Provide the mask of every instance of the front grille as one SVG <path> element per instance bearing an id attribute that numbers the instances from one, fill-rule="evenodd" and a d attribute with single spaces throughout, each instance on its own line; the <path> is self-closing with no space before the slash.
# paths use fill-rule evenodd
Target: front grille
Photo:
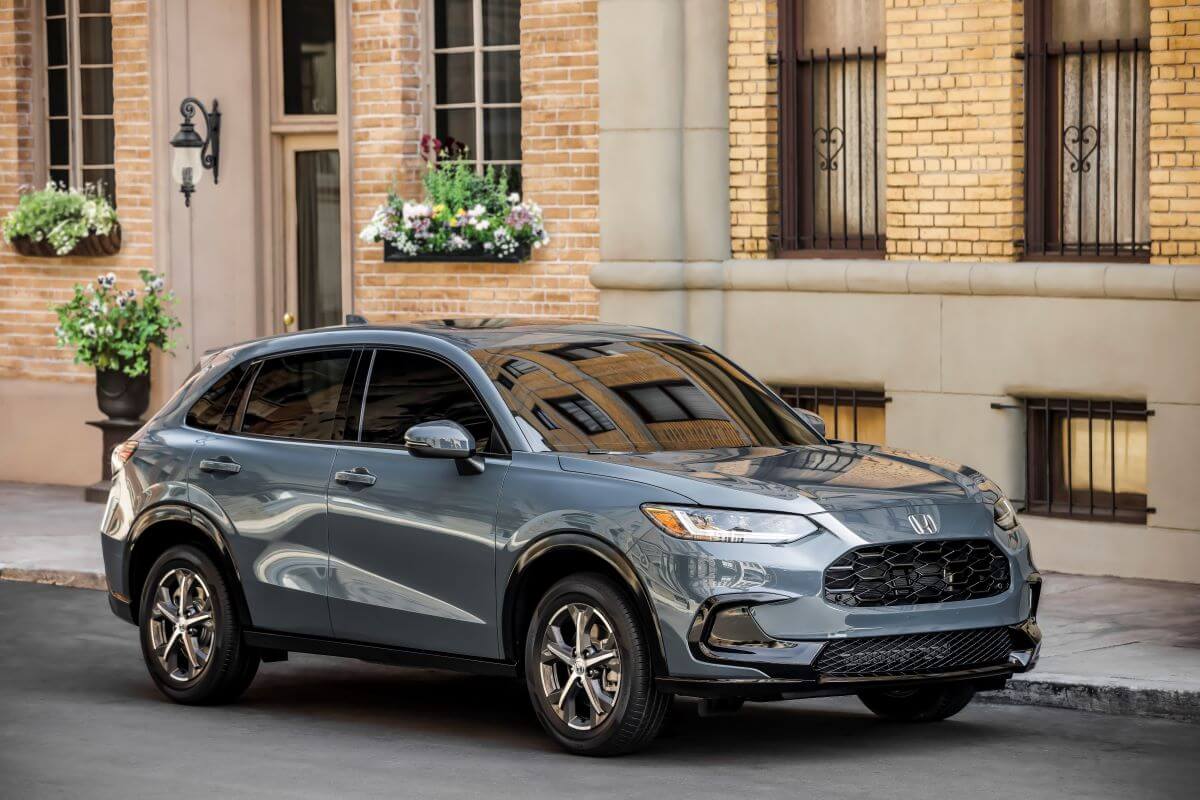
<path id="1" fill-rule="evenodd" d="M 824 597 L 829 602 L 844 606 L 869 607 L 923 604 L 967 600 L 996 596 L 1006 591 L 1010 583 L 1009 561 L 995 544 L 986 540 L 931 540 L 861 547 L 845 554 L 826 568 L 824 575 Z"/>
<path id="2" fill-rule="evenodd" d="M 1011 636 L 1007 627 L 918 634 L 833 640 L 822 651 L 816 662 L 816 671 L 831 677 L 861 677 L 903 675 L 917 675 L 1005 664 L 1011 649 Z"/>

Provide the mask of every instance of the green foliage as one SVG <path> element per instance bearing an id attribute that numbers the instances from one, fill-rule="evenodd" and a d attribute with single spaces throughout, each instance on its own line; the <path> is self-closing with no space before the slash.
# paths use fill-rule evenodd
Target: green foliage
<path id="1" fill-rule="evenodd" d="M 473 162 L 461 159 L 428 165 L 423 180 L 428 204 L 435 207 L 441 206 L 452 213 L 482 205 L 489 215 L 503 215 L 508 209 L 507 173 L 501 172 L 498 176 L 493 166 L 488 166 L 482 174 L 477 172 Z"/>
<path id="2" fill-rule="evenodd" d="M 22 194 L 15 209 L 9 212 L 2 224 L 4 239 L 10 244 L 15 237 L 26 237 L 35 242 L 48 241 L 59 255 L 67 255 L 80 240 L 92 234 L 107 235 L 118 221 L 116 211 L 104 196 L 100 194 L 95 186 L 89 186 L 82 190 L 76 189 L 64 190 L 49 182 L 44 189 Z"/>
<path id="3" fill-rule="evenodd" d="M 75 348 L 75 362 L 89 365 L 101 370 L 121 370 L 132 378 L 145 373 L 149 367 L 149 353 L 153 346 L 169 352 L 173 346 L 169 333 L 180 326 L 179 320 L 165 307 L 174 302 L 174 293 L 164 291 L 163 279 L 147 270 L 141 270 L 139 274 L 143 284 L 140 294 L 134 289 L 118 290 L 114 273 L 99 276 L 94 284 L 74 286 L 74 295 L 68 302 L 53 308 L 60 322 L 55 332 L 59 346 Z"/>

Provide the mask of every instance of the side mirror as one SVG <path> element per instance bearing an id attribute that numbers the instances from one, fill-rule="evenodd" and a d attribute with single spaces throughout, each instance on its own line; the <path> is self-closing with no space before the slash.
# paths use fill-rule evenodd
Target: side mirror
<path id="1" fill-rule="evenodd" d="M 450 459 L 455 460 L 460 474 L 477 474 L 483 471 L 483 460 L 476 455 L 476 440 L 461 424 L 448 420 L 437 420 L 418 424 L 409 428 L 405 434 L 405 444 L 409 453 L 419 458 Z"/>
<path id="2" fill-rule="evenodd" d="M 808 425 L 814 429 L 822 438 L 827 438 L 825 422 L 820 415 L 806 409 L 796 408 L 795 410 Z"/>

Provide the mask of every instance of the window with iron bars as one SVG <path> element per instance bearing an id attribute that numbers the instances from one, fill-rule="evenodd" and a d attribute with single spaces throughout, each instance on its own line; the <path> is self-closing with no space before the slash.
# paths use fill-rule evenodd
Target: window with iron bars
<path id="1" fill-rule="evenodd" d="M 780 255 L 881 256 L 885 249 L 886 139 L 886 59 L 882 0 L 779 0 L 779 75 Z"/>
<path id="2" fill-rule="evenodd" d="M 1029 0 L 1026 4 L 1026 234 L 1024 249 L 1027 257 L 1079 260 L 1114 259 L 1148 261 L 1150 244 L 1149 203 L 1149 13 L 1147 0 Z"/>
<path id="3" fill-rule="evenodd" d="M 1085 399 L 1024 398 L 1022 402 L 1026 421 L 1026 499 L 1024 512 L 1037 515 L 1096 519 L 1143 524 L 1151 510 L 1147 506 L 1148 417 L 1152 415 L 1144 402 Z"/>
<path id="4" fill-rule="evenodd" d="M 773 387 L 780 397 L 792 407 L 819 414 L 825 422 L 827 436 L 832 439 L 883 445 L 886 439 L 885 406 L 889 399 L 883 391 L 851 388 L 787 385 Z"/>

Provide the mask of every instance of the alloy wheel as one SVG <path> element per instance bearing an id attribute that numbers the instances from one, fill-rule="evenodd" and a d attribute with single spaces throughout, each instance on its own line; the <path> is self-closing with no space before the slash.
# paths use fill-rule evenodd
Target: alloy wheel
<path id="1" fill-rule="evenodd" d="M 542 634 L 540 671 L 542 688 L 547 703 L 564 723 L 574 730 L 592 731 L 606 720 L 615 706 L 621 687 L 621 659 L 615 632 L 611 624 L 599 610 L 585 603 L 576 602 L 561 607 L 552 615 Z"/>
<path id="2" fill-rule="evenodd" d="M 211 594 L 202 577 L 190 569 L 179 567 L 169 571 L 160 580 L 155 590 L 155 599 L 149 622 L 151 645 L 162 671 L 173 681 L 183 684 L 196 679 L 208 665 L 216 637 L 216 627 Z"/>

